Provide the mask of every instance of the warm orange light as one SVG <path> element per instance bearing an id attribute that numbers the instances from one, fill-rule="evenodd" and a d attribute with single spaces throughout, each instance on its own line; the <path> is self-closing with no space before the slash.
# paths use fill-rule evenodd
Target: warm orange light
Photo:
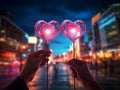
<path id="1" fill-rule="evenodd" d="M 6 39 L 2 37 L 0 39 L 1 42 L 6 42 Z"/>
<path id="2" fill-rule="evenodd" d="M 13 58 L 15 58 L 15 55 L 17 54 L 9 52 L 6 52 L 2 54 L 4 57 Z"/>
<path id="3" fill-rule="evenodd" d="M 92 25 L 93 25 L 100 19 L 101 13 L 100 12 L 96 14 L 92 19 Z"/>
<path id="4" fill-rule="evenodd" d="M 92 56 L 92 52 L 89 52 L 89 55 Z"/>
<path id="5" fill-rule="evenodd" d="M 105 57 L 108 58 L 112 57 L 112 53 L 108 52 L 105 52 Z"/>
<path id="6" fill-rule="evenodd" d="M 97 53 L 97 56 L 101 58 L 108 58 L 112 57 L 112 54 L 109 52 L 99 52 L 101 53 Z"/>
<path id="7" fill-rule="evenodd" d="M 22 49 L 26 49 L 26 46 L 24 45 L 23 44 Z"/>

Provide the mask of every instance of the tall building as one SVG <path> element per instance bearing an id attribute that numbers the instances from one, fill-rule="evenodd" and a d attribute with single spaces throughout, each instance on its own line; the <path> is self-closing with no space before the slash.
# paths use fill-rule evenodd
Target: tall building
<path id="1" fill-rule="evenodd" d="M 101 13 L 99 12 L 94 16 L 92 18 L 92 28 L 93 32 L 92 30 L 93 36 L 93 49 L 94 47 L 96 51 L 98 51 L 102 48 L 101 47 L 100 34 L 98 22 L 101 16 Z"/>
<path id="2" fill-rule="evenodd" d="M 88 44 L 91 49 L 94 45 L 92 44 L 94 44 L 93 41 L 93 32 L 94 31 L 90 30 L 88 32 Z"/>
<path id="3" fill-rule="evenodd" d="M 27 40 L 28 34 L 26 33 L 21 29 L 7 17 L 3 15 L 0 15 L 0 61 L 3 60 L 1 61 L 14 60 L 19 59 L 21 57 L 19 51 L 20 53 L 22 47 L 24 49 L 26 48 L 28 44 L 27 45 Z M 22 46 L 23 45 L 25 46 Z"/>
<path id="4" fill-rule="evenodd" d="M 101 17 L 98 23 L 99 23 L 99 29 L 100 33 L 101 45 L 102 48 L 111 48 L 115 47 L 115 46 L 120 44 L 120 39 L 119 41 L 120 35 L 120 24 L 119 26 L 120 22 L 120 3 L 116 4 L 114 4 L 112 5 L 103 12 L 102 13 Z"/>
<path id="5" fill-rule="evenodd" d="M 85 42 L 84 39 L 85 35 L 83 35 L 80 39 L 80 54 L 81 58 L 85 59 L 88 58 L 89 54 L 89 51 L 90 49 L 88 45 L 88 42 Z"/>
<path id="6" fill-rule="evenodd" d="M 120 36 L 120 3 L 115 4 L 109 5 L 109 7 L 105 8 L 100 12 L 95 15 L 92 19 L 92 26 L 93 34 L 95 49 L 96 50 L 100 53 L 99 54 L 98 56 L 106 58 L 114 57 L 115 59 L 115 57 L 118 58 L 120 57 L 119 51 L 120 45 L 120 38 L 119 40 Z"/>

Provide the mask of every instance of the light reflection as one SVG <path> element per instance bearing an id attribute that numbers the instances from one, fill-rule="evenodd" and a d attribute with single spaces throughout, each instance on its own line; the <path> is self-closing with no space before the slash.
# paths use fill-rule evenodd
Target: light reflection
<path id="1" fill-rule="evenodd" d="M 50 30 L 48 29 L 46 29 L 45 32 L 46 34 L 50 34 Z"/>

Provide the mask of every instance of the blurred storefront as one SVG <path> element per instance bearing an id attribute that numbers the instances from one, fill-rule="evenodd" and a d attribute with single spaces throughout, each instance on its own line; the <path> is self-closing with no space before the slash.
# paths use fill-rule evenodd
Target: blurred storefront
<path id="1" fill-rule="evenodd" d="M 27 55 L 27 48 L 29 47 L 27 43 L 28 42 L 27 40 L 28 34 L 26 33 L 14 23 L 7 17 L 2 15 L 0 15 L 0 61 L 3 65 L 3 62 L 15 61 L 17 61 L 15 60 L 20 61 L 21 57 L 22 57 L 22 53 L 26 53 Z"/>

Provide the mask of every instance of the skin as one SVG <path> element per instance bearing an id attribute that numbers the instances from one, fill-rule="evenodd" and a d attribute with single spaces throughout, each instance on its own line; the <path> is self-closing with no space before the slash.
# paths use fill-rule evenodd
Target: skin
<path id="1" fill-rule="evenodd" d="M 79 79 L 77 80 L 82 80 L 83 85 L 88 89 L 86 90 L 103 90 L 103 89 L 100 85 L 93 77 L 90 72 L 86 62 L 81 60 L 75 59 L 73 59 L 69 61 L 68 64 L 70 65 L 73 75 L 74 73 L 75 78 Z"/>
<path id="2" fill-rule="evenodd" d="M 44 65 L 48 62 L 48 58 L 50 55 L 50 51 L 46 50 L 40 50 L 29 54 L 27 58 L 26 63 L 19 76 L 23 79 L 26 83 L 32 80 L 35 74 L 35 73 L 39 67 L 43 66 Z"/>

